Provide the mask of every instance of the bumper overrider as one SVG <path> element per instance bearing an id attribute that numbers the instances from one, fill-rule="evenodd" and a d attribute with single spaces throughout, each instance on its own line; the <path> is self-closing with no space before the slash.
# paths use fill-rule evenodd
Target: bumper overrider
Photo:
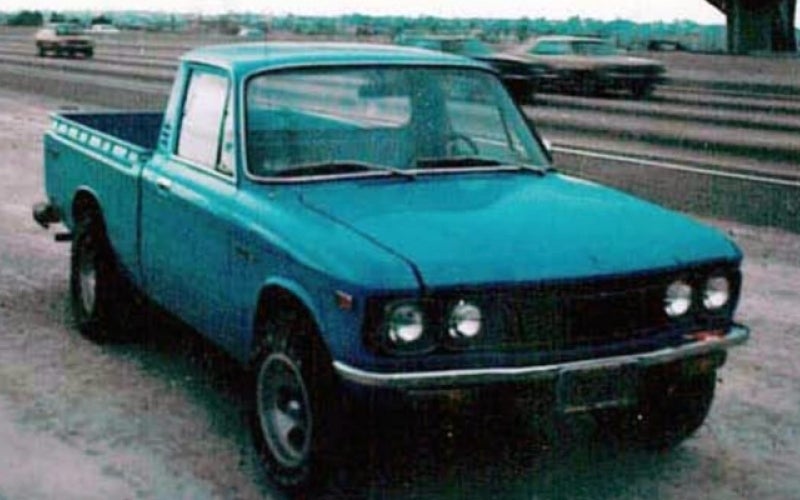
<path id="1" fill-rule="evenodd" d="M 407 391 L 419 391 L 443 389 L 454 389 L 507 383 L 514 384 L 547 381 L 556 381 L 565 373 L 630 370 L 644 370 L 685 360 L 723 352 L 729 348 L 746 342 L 750 335 L 749 327 L 734 324 L 726 333 L 719 335 L 697 336 L 694 341 L 677 346 L 646 352 L 553 364 L 518 367 L 493 367 L 489 368 L 385 373 L 363 370 L 338 361 L 333 363 L 336 372 L 343 382 L 367 388 Z"/>

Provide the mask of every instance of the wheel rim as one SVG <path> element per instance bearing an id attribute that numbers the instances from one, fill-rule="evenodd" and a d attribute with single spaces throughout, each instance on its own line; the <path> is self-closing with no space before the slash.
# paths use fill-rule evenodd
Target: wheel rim
<path id="1" fill-rule="evenodd" d="M 79 269 L 80 299 L 82 306 L 87 313 L 91 313 L 94 309 L 96 302 L 97 271 L 96 266 L 96 254 L 90 240 L 86 242 L 86 246 L 82 252 L 80 252 L 78 265 Z"/>
<path id="2" fill-rule="evenodd" d="M 312 424 L 308 393 L 297 364 L 284 354 L 276 353 L 270 355 L 260 367 L 257 383 L 257 395 L 258 415 L 263 436 L 274 458 L 284 467 L 296 467 L 302 464 L 308 455 L 310 447 Z"/>

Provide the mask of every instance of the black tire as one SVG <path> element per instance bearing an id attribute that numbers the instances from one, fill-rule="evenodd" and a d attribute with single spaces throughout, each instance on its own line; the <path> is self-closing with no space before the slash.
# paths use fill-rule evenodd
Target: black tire
<path id="1" fill-rule="evenodd" d="M 46 55 L 46 51 L 44 47 L 40 45 L 37 45 L 37 51 L 38 57 L 43 57 Z"/>
<path id="2" fill-rule="evenodd" d="M 599 415 L 599 420 L 604 429 L 611 432 L 621 443 L 636 448 L 660 451 L 671 449 L 689 437 L 700 428 L 707 416 L 713 400 L 716 382 L 716 371 L 668 382 L 660 381 L 648 386 L 641 392 L 639 405 L 631 410 L 620 410 L 605 412 Z"/>
<path id="3" fill-rule="evenodd" d="M 601 96 L 603 93 L 603 89 L 595 76 L 590 73 L 580 73 L 576 75 L 575 84 L 575 89 L 580 95 L 587 96 Z"/>
<path id="4" fill-rule="evenodd" d="M 507 84 L 507 88 L 513 99 L 520 105 L 531 104 L 535 101 L 534 92 L 534 87 L 528 82 L 511 82 Z"/>
<path id="5" fill-rule="evenodd" d="M 91 49 L 87 50 L 85 50 L 84 53 L 83 52 L 85 58 L 92 58 L 94 54 L 94 51 Z"/>
<path id="6" fill-rule="evenodd" d="M 649 98 L 652 94 L 654 90 L 654 85 L 649 83 L 639 83 L 631 85 L 630 91 L 633 97 L 637 99 L 644 99 Z"/>
<path id="7" fill-rule="evenodd" d="M 330 357 L 321 346 L 313 328 L 307 319 L 298 314 L 284 312 L 265 320 L 260 348 L 253 369 L 253 395 L 251 425 L 258 454 L 267 474 L 274 483 L 291 493 L 298 493 L 324 484 L 333 471 L 341 442 L 342 424 L 339 420 L 341 402 L 337 395 L 337 386 Z"/>
<path id="8" fill-rule="evenodd" d="M 131 338 L 133 309 L 139 302 L 127 280 L 122 277 L 117 266 L 113 251 L 106 236 L 102 222 L 98 216 L 83 216 L 76 224 L 73 236 L 71 251 L 70 293 L 73 317 L 77 328 L 87 339 L 97 342 Z"/>

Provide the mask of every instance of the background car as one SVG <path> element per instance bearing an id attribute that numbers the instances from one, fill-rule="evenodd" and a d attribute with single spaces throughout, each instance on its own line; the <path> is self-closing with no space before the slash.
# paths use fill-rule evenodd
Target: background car
<path id="1" fill-rule="evenodd" d="M 112 35 L 122 33 L 118 28 L 111 24 L 93 24 L 89 30 L 90 33 L 96 35 Z"/>
<path id="2" fill-rule="evenodd" d="M 77 54 L 81 54 L 87 58 L 91 58 L 94 54 L 94 41 L 90 36 L 86 35 L 80 26 L 65 23 L 63 24 L 55 24 L 49 25 L 39 30 L 34 37 L 39 57 L 46 56 L 48 52 L 57 56 L 66 55 L 71 57 Z"/>
<path id="3" fill-rule="evenodd" d="M 618 90 L 629 91 L 635 98 L 643 98 L 649 96 L 657 84 L 664 80 L 665 67 L 658 61 L 624 55 L 611 43 L 599 38 L 564 36 L 544 36 L 520 47 L 518 51 L 532 62 L 545 65 L 547 70 L 541 77 L 540 86 L 551 89 L 572 91 L 588 95 L 601 95 L 607 91 Z"/>
<path id="4" fill-rule="evenodd" d="M 400 37 L 394 42 L 400 45 L 412 46 L 456 54 L 485 62 L 494 68 L 500 75 L 502 81 L 513 97 L 519 102 L 523 103 L 532 102 L 538 85 L 539 77 L 546 69 L 543 65 L 531 62 L 520 56 L 496 51 L 487 44 L 474 37 L 453 35 L 425 35 L 423 36 L 406 36 Z"/>

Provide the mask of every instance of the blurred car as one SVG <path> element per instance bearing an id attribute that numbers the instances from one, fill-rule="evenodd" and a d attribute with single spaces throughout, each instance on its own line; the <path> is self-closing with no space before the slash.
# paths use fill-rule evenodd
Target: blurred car
<path id="1" fill-rule="evenodd" d="M 538 85 L 539 77 L 544 71 L 545 67 L 540 64 L 533 63 L 517 55 L 498 52 L 485 43 L 473 37 L 445 35 L 426 35 L 420 36 L 401 37 L 395 40 L 396 44 L 417 47 L 457 54 L 487 63 L 499 73 L 502 81 L 513 97 L 519 102 L 523 103 L 532 102 Z"/>
<path id="2" fill-rule="evenodd" d="M 552 89 L 574 91 L 588 95 L 600 95 L 608 91 L 627 91 L 637 98 L 643 98 L 650 95 L 657 84 L 662 83 L 664 79 L 665 67 L 658 61 L 628 56 L 620 53 L 618 49 L 609 42 L 600 38 L 565 36 L 542 36 L 520 47 L 518 53 L 527 57 L 532 62 L 546 65 L 547 70 L 541 77 L 540 86 Z"/>
<path id="3" fill-rule="evenodd" d="M 89 30 L 90 33 L 94 35 L 109 35 L 118 34 L 122 32 L 116 27 L 110 24 L 93 24 Z"/>
<path id="4" fill-rule="evenodd" d="M 666 51 L 670 52 L 679 51 L 691 51 L 690 47 L 681 42 L 672 40 L 666 40 L 654 39 L 648 41 L 646 45 L 646 50 L 651 51 Z"/>
<path id="5" fill-rule="evenodd" d="M 86 35 L 80 26 L 64 23 L 66 24 L 55 24 L 49 25 L 39 30 L 35 36 L 35 41 L 39 56 L 42 57 L 50 53 L 57 56 L 66 55 L 72 57 L 77 54 L 81 54 L 88 59 L 94 56 L 94 41 L 90 36 Z"/>

